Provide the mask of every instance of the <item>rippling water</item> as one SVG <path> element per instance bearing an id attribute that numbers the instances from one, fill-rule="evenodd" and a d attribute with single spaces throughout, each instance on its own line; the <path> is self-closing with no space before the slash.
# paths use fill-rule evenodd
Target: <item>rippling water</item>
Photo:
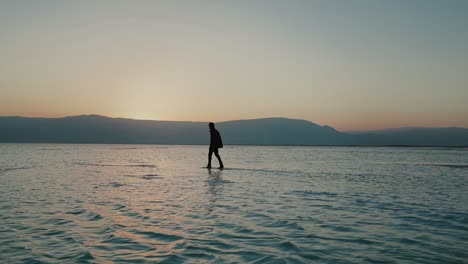
<path id="1" fill-rule="evenodd" d="M 263 147 L 237 146 L 223 148 L 221 153 L 227 168 L 223 170 L 200 168 L 206 164 L 207 146 L 11 144 L 10 144 L 0 144 L 0 263 L 120 263 L 124 262 L 199 263 L 417 263 L 466 263 L 468 259 L 468 149 L 429 148 L 302 147 Z"/>

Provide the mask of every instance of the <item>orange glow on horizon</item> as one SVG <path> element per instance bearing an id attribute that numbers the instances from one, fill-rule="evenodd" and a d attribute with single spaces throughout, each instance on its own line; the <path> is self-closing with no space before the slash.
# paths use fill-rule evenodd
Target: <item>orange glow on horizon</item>
<path id="1" fill-rule="evenodd" d="M 157 118 L 150 114 L 130 114 L 126 115 L 106 113 L 71 113 L 39 112 L 26 112 L 0 113 L 0 116 L 17 116 L 26 117 L 49 118 L 60 118 L 68 116 L 87 115 L 100 115 L 112 118 L 124 118 L 140 120 L 171 121 L 211 122 L 221 122 L 234 120 L 251 119 L 278 117 L 282 117 L 294 119 L 303 119 L 321 125 L 327 125 L 332 127 L 339 131 L 366 131 L 386 129 L 390 128 L 413 127 L 468 127 L 468 124 L 457 122 L 461 115 L 455 115 L 449 116 L 438 113 L 432 113 L 429 118 L 424 118 L 426 114 L 387 114 L 380 118 L 368 118 L 362 116 L 358 116 L 347 119 L 340 119 L 336 117 L 332 118 L 311 118 L 273 115 L 269 116 L 265 115 L 251 116 L 237 116 L 233 115 L 229 118 L 212 117 L 208 116 L 203 118 L 198 116 L 182 118 L 178 117 L 170 118 Z M 434 123 L 434 119 L 440 120 Z"/>

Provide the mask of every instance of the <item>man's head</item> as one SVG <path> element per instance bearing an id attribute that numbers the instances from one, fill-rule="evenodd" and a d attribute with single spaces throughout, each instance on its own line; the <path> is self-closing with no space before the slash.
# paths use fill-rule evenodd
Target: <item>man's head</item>
<path id="1" fill-rule="evenodd" d="M 212 122 L 210 122 L 209 125 L 210 130 L 214 129 L 215 127 L 214 123 Z"/>

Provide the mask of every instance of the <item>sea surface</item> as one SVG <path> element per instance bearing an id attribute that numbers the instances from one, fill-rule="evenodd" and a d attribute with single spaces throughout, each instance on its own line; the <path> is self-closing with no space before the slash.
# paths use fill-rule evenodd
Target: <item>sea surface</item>
<path id="1" fill-rule="evenodd" d="M 457 148 L 333 147 L 285 147 L 227 146 L 220 151 L 227 169 L 205 169 L 208 146 L 123 145 L 22 144 L 0 144 L 0 263 L 468 263 L 468 149 Z"/>

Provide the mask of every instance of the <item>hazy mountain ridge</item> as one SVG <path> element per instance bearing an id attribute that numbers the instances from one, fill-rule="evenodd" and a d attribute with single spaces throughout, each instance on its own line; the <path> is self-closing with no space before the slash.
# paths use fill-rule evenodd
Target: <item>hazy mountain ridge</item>
<path id="1" fill-rule="evenodd" d="M 451 127 L 445 128 L 433 128 L 411 127 L 405 127 L 403 128 L 394 128 L 368 132 L 362 132 L 354 134 L 356 137 L 370 145 L 377 145 L 381 144 L 386 145 L 404 145 L 427 146 L 468 146 L 468 128 L 462 128 Z"/>
<path id="2" fill-rule="evenodd" d="M 209 139 L 207 122 L 138 120 L 122 118 L 112 118 L 96 115 L 81 115 L 58 118 L 33 118 L 12 116 L 6 117 L 0 117 L 0 142 L 35 143 L 111 143 L 134 144 L 209 144 Z M 281 145 L 403 145 L 426 146 L 468 146 L 468 128 L 405 128 L 353 133 L 340 132 L 329 126 L 322 126 L 305 120 L 276 117 L 274 118 L 267 118 L 219 122 L 216 126 L 222 133 L 224 144 Z"/>

